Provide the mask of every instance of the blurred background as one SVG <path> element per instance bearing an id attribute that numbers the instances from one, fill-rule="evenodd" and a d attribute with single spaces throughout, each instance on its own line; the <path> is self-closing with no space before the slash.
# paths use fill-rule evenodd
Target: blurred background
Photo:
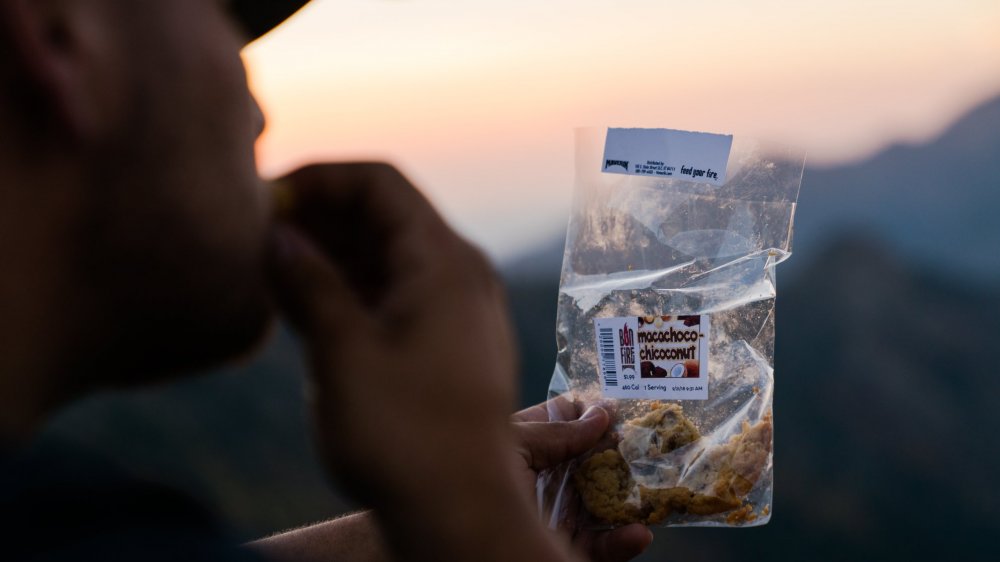
<path id="1" fill-rule="evenodd" d="M 794 256 L 779 267 L 775 412 L 775 499 L 771 524 L 757 529 L 661 529 L 644 560 L 992 560 L 993 540 L 1000 531 L 1000 371 L 1000 90 L 1000 4 L 994 0 L 916 1 L 741 1 L 667 2 L 659 0 L 458 2 L 439 0 L 313 0 L 309 8 L 243 52 L 252 85 L 270 122 L 257 150 L 262 173 L 271 177 L 308 161 L 382 157 L 402 166 L 458 230 L 486 249 L 507 281 L 523 357 L 522 404 L 544 400 L 555 356 L 554 326 L 559 269 L 572 186 L 573 127 L 587 125 L 665 127 L 758 136 L 801 148 L 809 153 L 796 220 Z M 172 484 L 217 507 L 239 537 L 247 538 L 323 519 L 351 509 L 318 470 L 301 397 L 303 368 L 296 341 L 283 330 L 253 363 L 161 388 L 95 397 L 64 412 L 47 430 L 47 439 L 67 440 L 101 452 L 137 475 Z"/>

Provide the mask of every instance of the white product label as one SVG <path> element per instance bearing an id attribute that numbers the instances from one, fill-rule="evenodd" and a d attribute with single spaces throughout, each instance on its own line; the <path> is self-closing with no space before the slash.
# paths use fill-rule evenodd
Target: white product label
<path id="1" fill-rule="evenodd" d="M 708 396 L 708 356 L 710 321 L 708 315 L 688 315 L 684 316 L 662 316 L 599 318 L 594 320 L 603 397 L 611 398 L 675 400 L 706 400 Z"/>
<path id="2" fill-rule="evenodd" d="M 607 133 L 602 171 L 608 173 L 659 177 L 684 180 L 720 186 L 725 183 L 727 166 L 733 139 L 732 135 L 726 135 L 665 129 L 609 128 Z"/>

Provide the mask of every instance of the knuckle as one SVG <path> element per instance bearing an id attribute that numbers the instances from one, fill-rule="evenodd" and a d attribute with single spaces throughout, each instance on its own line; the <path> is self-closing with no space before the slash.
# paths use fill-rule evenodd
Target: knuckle
<path id="1" fill-rule="evenodd" d="M 295 170 L 288 175 L 288 179 L 296 186 L 307 186 L 312 185 L 320 181 L 331 174 L 331 168 L 336 165 L 328 164 L 310 164 Z"/>
<path id="2" fill-rule="evenodd" d="M 361 161 L 342 164 L 346 167 L 362 182 L 368 185 L 392 184 L 396 184 L 407 181 L 400 170 L 390 163 L 382 161 Z"/>
<path id="3" fill-rule="evenodd" d="M 396 166 L 386 161 L 370 161 L 358 163 L 360 165 L 366 167 L 371 174 L 381 177 L 386 177 L 403 178 L 402 174 Z"/>
<path id="4" fill-rule="evenodd" d="M 318 195 L 322 196 L 328 192 L 331 178 L 337 177 L 332 164 L 311 164 L 290 172 L 284 180 L 290 190 L 299 197 L 309 197 Z"/>

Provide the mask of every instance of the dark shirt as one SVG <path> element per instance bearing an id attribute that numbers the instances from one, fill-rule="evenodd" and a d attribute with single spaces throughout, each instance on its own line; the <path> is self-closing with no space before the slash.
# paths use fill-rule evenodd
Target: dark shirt
<path id="1" fill-rule="evenodd" d="M 149 483 L 129 476 L 113 465 L 77 447 L 64 443 L 30 447 L 16 452 L 0 448 L 0 560 L 63 561 L 116 560 L 260 562 L 260 558 L 228 539 L 224 530 L 209 512 L 190 498 L 165 486 Z"/>

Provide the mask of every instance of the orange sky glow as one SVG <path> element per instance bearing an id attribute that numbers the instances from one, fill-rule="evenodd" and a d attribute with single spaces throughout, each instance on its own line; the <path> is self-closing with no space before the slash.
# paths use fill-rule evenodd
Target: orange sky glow
<path id="1" fill-rule="evenodd" d="M 863 158 L 894 142 L 921 142 L 934 136 L 968 108 L 1000 92 L 1000 3 L 994 0 L 916 1 L 841 0 L 665 2 L 661 0 L 577 1 L 316 0 L 300 14 L 244 51 L 252 87 L 268 117 L 268 128 L 258 146 L 261 173 L 272 176 L 309 161 L 383 157 L 403 167 L 454 225 L 500 260 L 507 259 L 564 230 L 573 178 L 572 128 L 585 125 L 664 127 L 753 135 L 804 148 L 812 165 L 833 165 Z"/>

